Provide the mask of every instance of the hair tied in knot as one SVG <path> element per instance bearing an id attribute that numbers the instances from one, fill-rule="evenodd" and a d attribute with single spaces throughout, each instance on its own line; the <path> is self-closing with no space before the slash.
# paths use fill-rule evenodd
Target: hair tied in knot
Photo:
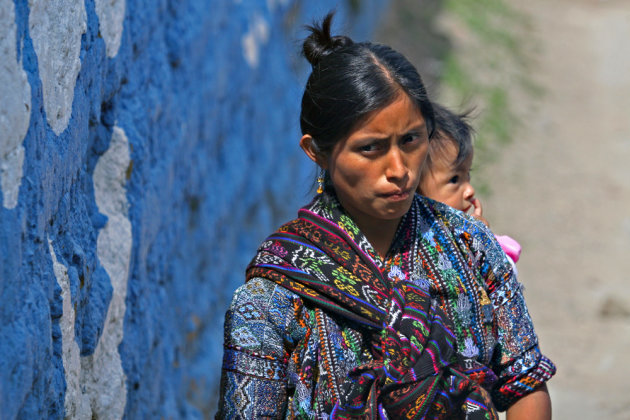
<path id="1" fill-rule="evenodd" d="M 303 54 L 314 68 L 320 61 L 324 57 L 347 46 L 354 42 L 348 37 L 344 36 L 331 36 L 331 22 L 335 12 L 331 12 L 326 15 L 321 24 L 315 23 L 311 26 L 305 26 L 311 33 L 304 42 L 303 47 Z"/>

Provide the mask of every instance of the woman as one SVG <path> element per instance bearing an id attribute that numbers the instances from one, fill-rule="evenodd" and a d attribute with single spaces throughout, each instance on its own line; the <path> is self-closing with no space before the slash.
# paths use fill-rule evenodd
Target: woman
<path id="1" fill-rule="evenodd" d="M 330 14 L 320 27 L 314 26 L 304 44 L 304 54 L 313 67 L 302 101 L 300 147 L 323 170 L 318 197 L 298 213 L 298 218 L 288 223 L 263 242 L 247 270 L 247 282 L 236 291 L 225 321 L 225 348 L 218 418 L 496 418 L 495 407 L 501 410 L 527 400 L 525 412 L 532 418 L 550 408 L 544 384 L 556 368 L 538 352 L 537 341 L 518 285 L 512 277 L 508 261 L 486 226 L 448 207 L 415 195 L 433 124 L 433 111 L 418 73 L 404 57 L 386 46 L 354 42 L 346 37 L 330 37 Z"/>

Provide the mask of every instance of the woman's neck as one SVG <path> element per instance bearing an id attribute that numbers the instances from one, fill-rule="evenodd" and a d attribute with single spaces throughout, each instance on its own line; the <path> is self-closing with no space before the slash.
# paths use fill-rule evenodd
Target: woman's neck
<path id="1" fill-rule="evenodd" d="M 361 208 L 344 203 L 344 200 L 340 197 L 336 197 L 345 211 L 353 220 L 357 226 L 370 243 L 375 251 L 381 258 L 385 259 L 393 241 L 402 217 L 387 219 L 380 218 L 365 212 Z"/>
<path id="2" fill-rule="evenodd" d="M 378 223 L 370 223 L 364 224 L 357 220 L 355 221 L 363 233 L 381 258 L 385 259 L 393 241 L 401 218 L 390 220 L 384 220 Z"/>

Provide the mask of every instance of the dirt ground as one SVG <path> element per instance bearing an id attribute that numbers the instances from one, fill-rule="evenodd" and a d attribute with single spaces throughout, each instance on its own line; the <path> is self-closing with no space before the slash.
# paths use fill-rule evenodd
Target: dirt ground
<path id="1" fill-rule="evenodd" d="M 531 18 L 531 31 L 522 36 L 534 37 L 532 79 L 545 91 L 541 97 L 524 95 L 513 104 L 523 123 L 496 162 L 483 170 L 491 181 L 492 195 L 485 201 L 484 210 L 495 232 L 512 236 L 522 244 L 523 251 L 518 268 L 543 351 L 557 364 L 558 372 L 549 384 L 554 419 L 630 419 L 630 68 L 630 0 L 508 0 Z"/>

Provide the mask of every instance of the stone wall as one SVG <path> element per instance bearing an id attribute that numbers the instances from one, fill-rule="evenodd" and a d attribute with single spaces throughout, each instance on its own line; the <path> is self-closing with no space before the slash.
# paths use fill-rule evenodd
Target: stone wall
<path id="1" fill-rule="evenodd" d="M 298 56 L 303 26 L 336 7 L 338 28 L 360 39 L 368 38 L 382 11 L 384 0 L 341 1 L 259 0 L 56 0 L 0 0 L 0 419 L 71 418 L 203 418 L 214 414 L 222 351 L 223 314 L 235 288 L 243 282 L 244 269 L 261 239 L 309 199 L 314 167 L 299 150 L 299 104 L 308 69 L 306 61 Z"/>

